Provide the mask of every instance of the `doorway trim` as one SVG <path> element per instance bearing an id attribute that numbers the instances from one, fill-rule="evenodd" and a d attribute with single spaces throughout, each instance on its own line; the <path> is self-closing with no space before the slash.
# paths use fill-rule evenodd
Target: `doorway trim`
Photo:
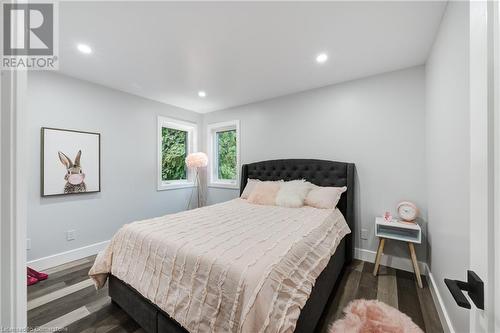
<path id="1" fill-rule="evenodd" d="M 1 95 L 0 133 L 0 198 L 1 202 L 0 209 L 1 222 L 0 227 L 0 326 L 7 328 L 23 328 L 27 326 L 26 301 L 26 224 L 27 186 L 25 169 L 26 163 L 27 142 L 25 132 L 25 110 L 27 73 L 23 71 L 2 71 L 0 83 Z"/>
<path id="2" fill-rule="evenodd" d="M 494 144 L 493 151 L 494 157 L 493 180 L 494 178 L 493 208 L 494 212 L 492 221 L 493 225 L 493 270 L 492 281 L 494 281 L 493 290 L 493 309 L 492 313 L 493 317 L 490 324 L 495 332 L 500 331 L 500 237 L 500 205 L 499 201 L 500 197 L 500 7 L 499 2 L 495 1 L 490 4 L 490 11 L 492 14 L 489 18 L 492 25 L 490 39 L 492 47 L 491 53 L 491 64 L 493 69 L 490 75 L 494 76 L 490 80 L 492 88 L 493 118 Z"/>
<path id="3" fill-rule="evenodd" d="M 26 268 L 27 186 L 27 176 L 26 178 L 28 143 L 26 129 L 27 71 L 23 70 L 12 70 L 8 71 L 0 71 L 0 209 L 0 327 L 7 329 L 23 329 L 27 327 L 27 301 Z M 3 42 L 3 25 L 0 25 L 0 42 Z M 14 22 L 13 26 L 17 29 L 19 25 Z M 12 31 L 17 34 L 18 30 Z"/>
<path id="4" fill-rule="evenodd" d="M 485 310 L 480 310 L 474 307 L 470 311 L 470 317 L 469 332 L 490 332 L 494 330 L 495 308 L 495 246 L 494 221 L 496 217 L 495 197 L 498 189 L 496 170 L 498 156 L 496 140 L 500 127 L 496 123 L 497 116 L 494 108 L 495 90 L 494 80 L 495 76 L 494 67 L 498 61 L 494 59 L 496 44 L 494 39 L 499 30 L 495 27 L 495 18 L 496 2 L 476 1 L 470 1 L 469 6 L 470 41 L 469 48 L 470 130 L 470 197 L 469 234 L 470 246 L 469 269 L 475 271 L 484 282 Z"/>

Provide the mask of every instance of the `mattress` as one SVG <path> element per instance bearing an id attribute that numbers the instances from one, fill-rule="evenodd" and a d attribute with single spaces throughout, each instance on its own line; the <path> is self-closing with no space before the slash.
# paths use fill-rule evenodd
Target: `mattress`
<path id="1" fill-rule="evenodd" d="M 124 225 L 115 235 L 106 249 L 98 255 L 89 273 L 98 288 L 103 286 L 109 273 L 128 284 L 168 314 L 190 332 L 293 332 L 301 309 L 305 305 L 316 279 L 325 267 L 342 239 L 350 231 L 344 218 L 339 210 L 317 209 L 312 207 L 290 208 L 249 204 L 243 199 L 235 199 L 224 203 Z"/>

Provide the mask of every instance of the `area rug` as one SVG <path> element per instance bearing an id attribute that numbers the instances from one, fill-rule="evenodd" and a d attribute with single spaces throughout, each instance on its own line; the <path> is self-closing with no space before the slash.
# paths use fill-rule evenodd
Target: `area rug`
<path id="1" fill-rule="evenodd" d="M 424 333 L 407 315 L 392 307 L 382 302 L 371 300 L 358 299 L 353 301 L 343 310 L 345 317 L 334 322 L 329 329 L 329 333 Z"/>

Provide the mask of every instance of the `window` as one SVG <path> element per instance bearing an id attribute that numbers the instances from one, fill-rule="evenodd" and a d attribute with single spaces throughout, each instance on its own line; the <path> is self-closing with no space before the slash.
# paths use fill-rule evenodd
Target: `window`
<path id="1" fill-rule="evenodd" d="M 183 180 L 187 179 L 187 172 L 184 161 L 188 153 L 188 132 L 186 131 L 166 127 L 162 127 L 162 181 L 168 181 Z"/>
<path id="2" fill-rule="evenodd" d="M 229 122 L 210 124 L 207 129 L 208 139 L 209 171 L 209 186 L 216 187 L 221 187 L 238 188 L 239 174 L 239 121 L 231 121 Z"/>
<path id="3" fill-rule="evenodd" d="M 158 119 L 158 190 L 178 188 L 194 186 L 193 178 L 190 171 L 186 168 L 185 159 L 188 154 L 195 151 L 196 147 L 196 124 L 167 118 L 159 116 Z"/>

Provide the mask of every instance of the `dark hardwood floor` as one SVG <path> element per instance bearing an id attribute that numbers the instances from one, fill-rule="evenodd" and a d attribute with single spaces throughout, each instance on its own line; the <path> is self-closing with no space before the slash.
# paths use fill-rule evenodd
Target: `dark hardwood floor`
<path id="1" fill-rule="evenodd" d="M 104 333 L 131 332 L 138 333 L 143 331 L 128 315 L 109 300 L 107 286 L 97 292 L 87 275 L 95 257 L 90 257 L 47 270 L 50 278 L 28 288 L 28 323 L 30 327 L 39 327 L 43 329 L 58 328 L 64 328 L 66 332 Z M 423 277 L 424 289 L 418 288 L 413 274 L 408 272 L 380 266 L 380 274 L 376 277 L 372 276 L 373 267 L 372 263 L 355 260 L 350 266 L 346 268 L 337 290 L 326 311 L 318 332 L 324 333 L 332 322 L 342 317 L 342 309 L 352 300 L 361 298 L 368 299 L 377 299 L 397 308 L 411 317 L 414 322 L 427 332 L 436 333 L 443 332 L 436 309 L 431 296 L 427 281 Z"/>

